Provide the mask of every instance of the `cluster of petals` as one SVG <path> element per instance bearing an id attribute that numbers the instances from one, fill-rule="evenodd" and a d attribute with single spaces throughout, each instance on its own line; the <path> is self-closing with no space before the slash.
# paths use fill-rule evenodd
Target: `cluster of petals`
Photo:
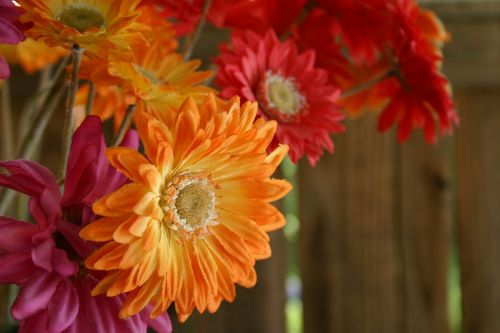
<path id="1" fill-rule="evenodd" d="M 414 0 L 371 0 L 367 1 L 355 0 L 320 0 L 318 8 L 313 9 L 294 34 L 302 48 L 314 48 L 318 55 L 318 64 L 329 70 L 331 81 L 347 90 L 363 83 L 368 79 L 381 79 L 374 87 L 353 96 L 349 95 L 342 103 L 348 113 L 357 115 L 367 110 L 381 111 L 378 127 L 382 132 L 397 124 L 398 141 L 406 141 L 413 129 L 419 128 L 423 129 L 426 141 L 432 143 L 436 141 L 438 133 L 442 135 L 451 132 L 458 123 L 458 117 L 454 108 L 448 81 L 441 73 L 441 46 L 449 37 L 438 18 L 431 12 L 420 8 Z M 339 40 L 337 47 L 329 46 L 326 40 Z M 346 55 L 343 49 L 348 51 Z"/>
<path id="2" fill-rule="evenodd" d="M 11 310 L 13 317 L 20 321 L 20 332 L 59 333 L 66 332 L 127 333 L 146 332 L 149 326 L 163 333 L 171 333 L 171 324 L 166 314 L 156 320 L 151 320 L 149 314 L 150 308 L 138 315 L 125 320 L 118 320 L 118 312 L 124 301 L 123 297 L 110 298 L 102 297 L 92 297 L 90 291 L 99 281 L 99 274 L 82 268 L 82 261 L 95 249 L 96 245 L 82 240 L 78 235 L 81 228 L 96 219 L 90 205 L 97 199 L 124 184 L 127 180 L 109 165 L 104 156 L 105 145 L 100 122 L 97 117 L 88 117 L 74 135 L 63 196 L 54 175 L 46 168 L 33 162 L 21 160 L 0 162 L 0 185 L 28 195 L 30 212 L 35 223 L 0 216 L 0 283 L 18 284 L 21 289 Z M 137 148 L 138 138 L 132 133 L 125 139 L 124 144 Z"/>
<path id="3" fill-rule="evenodd" d="M 5 44 L 14 45 L 24 40 L 24 36 L 20 29 L 21 27 L 20 23 L 18 20 L 21 13 L 21 10 L 14 5 L 12 1 L 8 0 L 0 0 L 0 44 Z M 10 75 L 10 71 L 8 66 L 4 59 L 0 54 L 0 79 L 5 79 Z"/>
<path id="4" fill-rule="evenodd" d="M 129 148 L 111 148 L 106 153 L 110 163 L 127 177 L 131 183 L 100 199 L 93 205 L 94 212 L 102 218 L 83 228 L 79 235 L 86 240 L 106 243 L 84 262 L 89 269 L 106 271 L 106 277 L 94 288 L 93 295 L 105 294 L 110 297 L 125 293 L 127 297 L 120 314 L 123 319 L 135 315 L 150 303 L 153 305 L 152 317 L 160 315 L 174 302 L 180 321 L 186 320 L 193 310 L 215 312 L 223 300 L 232 301 L 235 296 L 235 283 L 249 288 L 256 283 L 255 260 L 268 258 L 271 254 L 268 232 L 282 227 L 285 222 L 283 215 L 270 203 L 283 197 L 292 188 L 286 181 L 270 178 L 289 149 L 284 144 L 268 154 L 267 149 L 278 126 L 275 121 L 255 120 L 257 109 L 256 103 L 248 102 L 240 106 L 239 98 L 234 98 L 222 105 L 210 94 L 201 106 L 190 98 L 186 100 L 171 123 L 140 110 L 136 120 L 146 155 Z"/>
<path id="5" fill-rule="evenodd" d="M 250 30 L 261 33 L 265 32 L 269 29 L 273 29 L 280 35 L 286 32 L 293 24 L 302 12 L 307 2 L 307 0 L 221 0 L 212 0 L 206 19 L 216 27 L 240 30 Z M 184 35 L 193 31 L 201 16 L 206 2 L 205 0 L 143 0 L 143 4 L 155 5 L 160 9 L 164 16 L 175 19 L 176 23 L 176 30 L 179 35 Z"/>
<path id="6" fill-rule="evenodd" d="M 245 100 L 259 101 L 259 115 L 264 118 L 276 120 L 279 125 L 271 146 L 272 149 L 281 143 L 290 145 L 290 158 L 295 162 L 305 155 L 314 166 L 323 153 L 324 148 L 333 153 L 334 146 L 329 134 L 342 132 L 345 128 L 340 122 L 344 117 L 336 103 L 340 90 L 329 83 L 327 70 L 315 67 L 315 53 L 312 49 L 301 54 L 292 38 L 281 43 L 273 31 L 269 30 L 263 37 L 250 31 L 234 34 L 230 43 L 221 47 L 221 54 L 213 61 L 220 66 L 215 82 L 221 89 L 221 95 L 226 98 L 237 94 Z"/>

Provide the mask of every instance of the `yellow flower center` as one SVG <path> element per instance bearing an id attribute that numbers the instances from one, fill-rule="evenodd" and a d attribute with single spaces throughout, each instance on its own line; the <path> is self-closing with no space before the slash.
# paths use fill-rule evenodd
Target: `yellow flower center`
<path id="1" fill-rule="evenodd" d="M 215 220 L 217 216 L 215 211 L 216 197 L 213 184 L 206 178 L 201 178 L 185 176 L 177 177 L 177 178 L 169 184 L 163 194 L 162 207 L 167 216 L 166 223 L 172 228 L 178 230 L 183 230 L 189 233 L 196 232 L 203 234 L 206 230 L 207 226 L 216 224 Z"/>
<path id="2" fill-rule="evenodd" d="M 60 22 L 68 26 L 70 26 L 82 33 L 86 31 L 91 28 L 101 28 L 105 25 L 105 20 L 103 14 L 98 10 L 94 7 L 88 4 L 78 3 L 71 3 L 63 6 L 56 15 L 56 19 Z"/>
<path id="3" fill-rule="evenodd" d="M 269 108 L 275 109 L 286 115 L 292 116 L 299 113 L 304 105 L 304 98 L 298 90 L 292 79 L 285 78 L 280 75 L 269 73 L 266 73 L 265 88 L 265 92 L 267 103 Z"/>

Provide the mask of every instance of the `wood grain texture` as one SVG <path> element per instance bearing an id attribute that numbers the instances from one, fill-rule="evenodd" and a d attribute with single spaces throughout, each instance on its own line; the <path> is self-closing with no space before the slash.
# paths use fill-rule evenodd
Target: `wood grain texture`
<path id="1" fill-rule="evenodd" d="M 8 313 L 9 315 L 8 308 L 8 291 L 9 287 L 5 285 L 1 285 L 3 286 L 0 286 L 0 333 L 4 327 L 5 328 L 8 322 Z"/>
<path id="2" fill-rule="evenodd" d="M 375 332 L 400 333 L 402 328 L 398 260 L 395 242 L 396 233 L 395 204 L 397 198 L 395 192 L 395 171 L 396 143 L 393 135 L 375 135 L 375 122 L 372 114 L 349 124 L 348 135 L 336 138 L 337 152 L 332 156 L 326 156 L 314 170 L 302 163 L 300 178 L 301 259 L 303 284 L 304 318 L 304 329 L 305 333 L 326 332 L 371 333 Z"/>
<path id="3" fill-rule="evenodd" d="M 445 59 L 443 63 L 444 71 L 451 81 L 454 87 L 461 86 L 473 87 L 500 85 L 500 1 L 482 0 L 461 0 L 445 1 L 427 0 L 422 6 L 434 10 L 443 21 L 447 30 L 451 35 L 451 41 L 445 46 Z"/>
<path id="4" fill-rule="evenodd" d="M 405 333 L 446 333 L 451 332 L 448 317 L 448 272 L 453 205 L 453 183 L 451 167 L 451 139 L 444 140 L 437 146 L 426 145 L 421 135 L 415 135 L 409 142 L 399 147 L 400 151 L 400 195 L 399 200 L 401 227 L 401 243 L 402 263 L 404 271 L 403 287 Z"/>
<path id="5" fill-rule="evenodd" d="M 497 146 L 500 124 L 500 86 L 488 88 L 476 89 L 460 89 L 457 93 L 457 99 L 461 109 L 462 125 L 457 137 L 457 156 L 459 231 L 459 237 L 463 307 L 463 333 L 481 333 L 500 332 L 500 248 L 500 165 L 500 150 Z"/>
<path id="6" fill-rule="evenodd" d="M 500 235 L 500 178 L 498 174 L 500 167 L 500 151 L 495 144 L 498 139 L 500 124 L 500 1 L 466 1 L 452 4 L 434 4 L 430 5 L 443 19 L 446 26 L 453 36 L 453 41 L 447 48 L 445 54 L 445 72 L 450 77 L 455 90 L 456 101 L 462 123 L 456 134 L 457 203 L 458 231 L 461 273 L 462 301 L 462 333 L 479 333 L 500 332 L 500 317 L 497 312 L 500 307 L 500 244 L 497 239 Z"/>

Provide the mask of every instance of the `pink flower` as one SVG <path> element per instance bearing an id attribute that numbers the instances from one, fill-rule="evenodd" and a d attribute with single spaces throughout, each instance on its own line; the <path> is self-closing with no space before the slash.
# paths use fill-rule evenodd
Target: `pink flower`
<path id="1" fill-rule="evenodd" d="M 25 39 L 19 28 L 19 24 L 18 19 L 21 13 L 20 9 L 15 6 L 12 1 L 8 0 L 0 0 L 0 44 L 16 44 Z M 0 56 L 0 79 L 5 79 L 10 75 L 10 71 L 8 66 L 4 58 Z"/>
<path id="2" fill-rule="evenodd" d="M 337 101 L 340 90 L 328 83 L 328 71 L 315 67 L 315 51 L 309 50 L 300 54 L 294 41 L 290 39 L 281 43 L 272 29 L 262 36 L 250 31 L 234 34 L 230 44 L 222 47 L 220 55 L 214 61 L 220 68 L 216 78 L 216 83 L 221 89 L 221 95 L 226 98 L 236 95 L 241 96 L 243 100 L 259 101 L 259 115 L 267 120 L 277 120 L 278 128 L 270 147 L 271 151 L 279 144 L 288 144 L 290 148 L 289 153 L 291 160 L 295 163 L 306 154 L 311 165 L 315 165 L 325 150 L 333 153 L 334 145 L 329 134 L 343 132 L 345 128 L 340 122 L 345 116 L 338 110 Z"/>
<path id="3" fill-rule="evenodd" d="M 90 206 L 96 199 L 117 189 L 126 182 L 126 178 L 114 170 L 108 163 L 104 155 L 105 145 L 100 122 L 97 117 L 88 117 L 74 135 L 68 166 L 64 193 L 62 197 L 56 179 L 48 169 L 30 161 L 12 161 L 0 162 L 0 185 L 13 189 L 30 196 L 29 207 L 35 224 L 0 216 L 0 283 L 11 283 L 21 285 L 21 290 L 11 310 L 12 316 L 21 322 L 20 332 L 54 333 L 67 332 L 120 333 L 146 333 L 149 326 L 160 332 L 171 333 L 171 322 L 166 314 L 155 320 L 150 320 L 148 310 L 126 320 L 120 320 L 118 314 L 124 300 L 123 296 L 111 298 L 104 296 L 92 297 L 91 292 L 101 277 L 98 273 L 86 270 L 81 264 L 86 256 L 93 251 L 95 245 L 80 239 L 78 233 L 82 227 L 95 219 Z M 134 132 L 129 132 L 123 145 L 138 147 L 138 138 Z"/>

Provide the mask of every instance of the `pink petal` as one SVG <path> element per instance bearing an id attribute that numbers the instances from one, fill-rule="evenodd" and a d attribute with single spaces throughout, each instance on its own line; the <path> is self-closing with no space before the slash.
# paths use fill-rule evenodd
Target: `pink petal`
<path id="1" fill-rule="evenodd" d="M 42 268 L 48 272 L 51 272 L 53 269 L 52 264 L 52 260 L 53 252 L 55 248 L 55 245 L 52 239 L 47 239 L 33 247 L 31 251 L 31 257 L 33 262 L 37 267 Z"/>
<path id="2" fill-rule="evenodd" d="M 9 77 L 10 75 L 10 70 L 8 65 L 4 58 L 1 55 L 0 58 L 0 79 L 5 79 Z"/>
<path id="3" fill-rule="evenodd" d="M 19 254 L 4 254 L 0 256 L 0 284 L 17 284 L 19 285 L 25 283 L 27 279 L 31 276 L 31 274 L 37 270 L 33 263 L 31 259 L 30 253 L 23 253 Z"/>
<path id="4" fill-rule="evenodd" d="M 59 198 L 59 187 L 55 178 L 51 171 L 45 167 L 33 162 L 24 160 L 16 160 L 14 161 L 10 161 L 0 162 L 0 167 L 7 169 L 8 173 L 0 173 L 0 185 L 10 188 L 31 196 L 40 196 L 44 189 L 48 189 L 53 196 Z"/>
<path id="5" fill-rule="evenodd" d="M 82 218 L 81 225 L 85 225 L 91 222 L 95 217 L 89 209 L 94 202 L 99 198 L 114 191 L 123 185 L 127 180 L 125 176 L 120 173 L 109 164 L 105 156 L 104 151 L 106 147 L 102 131 L 102 127 L 100 119 L 95 116 L 88 116 L 75 133 L 73 137 L 68 166 L 67 175 L 65 186 L 65 193 L 62 201 L 62 205 L 65 209 L 82 210 Z M 139 142 L 137 132 L 133 131 L 129 131 L 123 141 L 122 145 L 138 148 Z"/>
<path id="6" fill-rule="evenodd" d="M 89 256 L 95 249 L 95 245 L 91 242 L 85 241 L 80 237 L 79 238 L 79 234 L 81 227 L 63 220 L 56 226 L 58 230 L 70 244 L 71 246 L 77 253 L 80 257 L 85 258 Z"/>
<path id="7" fill-rule="evenodd" d="M 12 316 L 18 320 L 24 320 L 46 308 L 54 295 L 58 285 L 62 281 L 59 275 L 47 273 L 43 270 L 39 270 L 33 274 L 22 288 L 11 309 Z"/>
<path id="8" fill-rule="evenodd" d="M 32 246 L 31 239 L 34 233 L 38 232 L 38 228 L 33 224 L 26 222 L 4 217 L 0 217 L 0 251 L 11 252 L 20 252 L 25 251 Z"/>
<path id="9" fill-rule="evenodd" d="M 77 293 L 74 287 L 68 280 L 64 279 L 59 284 L 53 298 L 48 307 L 48 331 L 53 332 L 61 332 L 70 326 L 77 316 L 79 308 L 79 301 Z"/>
<path id="10" fill-rule="evenodd" d="M 44 228 L 55 224 L 59 221 L 61 214 L 59 205 L 60 199 L 59 187 L 55 178 L 48 169 L 33 162 L 20 160 L 14 161 L 0 162 L 0 169 L 5 169 L 0 174 L 0 186 L 4 186 L 23 193 L 31 197 L 30 202 L 30 210 L 37 223 Z"/>
<path id="11" fill-rule="evenodd" d="M 84 198 L 92 192 L 96 184 L 98 167 L 100 163 L 106 162 L 104 153 L 105 145 L 102 129 L 101 122 L 97 116 L 91 116 L 86 118 L 73 135 L 67 170 L 67 174 L 63 199 L 63 206 L 81 205 Z"/>
<path id="12" fill-rule="evenodd" d="M 47 331 L 47 311 L 42 311 L 34 315 L 21 322 L 20 327 L 18 333 L 54 333 Z"/>
<path id="13" fill-rule="evenodd" d="M 126 134 L 123 140 L 120 145 L 120 146 L 124 147 L 128 147 L 136 149 L 140 148 L 139 147 L 140 141 L 139 136 L 137 131 L 133 129 L 130 129 Z"/>
<path id="14" fill-rule="evenodd" d="M 7 44 L 11 44 L 13 45 L 18 43 L 24 39 L 24 35 L 22 33 L 15 25 L 1 17 L 0 18 L 0 43 Z"/>
<path id="15" fill-rule="evenodd" d="M 140 313 L 140 316 L 144 322 L 145 322 L 153 329 L 158 333 L 172 333 L 172 324 L 169 316 L 166 312 L 155 319 L 151 319 L 152 306 L 150 304 L 145 310 Z"/>
<path id="16" fill-rule="evenodd" d="M 66 251 L 56 248 L 54 248 L 52 256 L 52 266 L 54 270 L 58 273 L 63 276 L 71 276 L 77 273 L 79 268 L 77 264 L 69 260 Z"/>

